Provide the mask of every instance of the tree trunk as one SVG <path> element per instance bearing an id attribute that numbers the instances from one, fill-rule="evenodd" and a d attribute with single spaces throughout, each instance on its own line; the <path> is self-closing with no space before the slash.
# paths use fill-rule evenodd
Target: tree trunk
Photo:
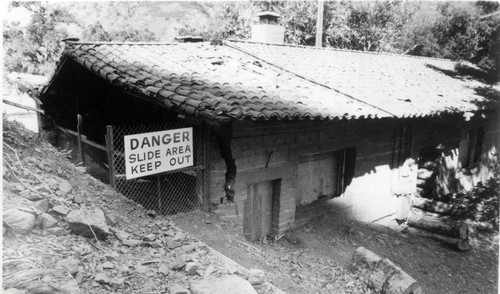
<path id="1" fill-rule="evenodd" d="M 453 206 L 454 205 L 438 201 L 435 201 L 423 198 L 415 197 L 412 201 L 412 206 L 416 207 L 422 210 L 432 212 L 444 214 L 448 213 L 452 210 Z"/>
<path id="2" fill-rule="evenodd" d="M 422 237 L 431 238 L 440 241 L 453 248 L 457 249 L 461 251 L 465 251 L 470 250 L 471 246 L 470 245 L 469 239 L 460 239 L 447 237 L 445 236 L 432 233 L 423 231 L 413 228 L 407 228 L 408 232 Z"/>
<path id="3" fill-rule="evenodd" d="M 443 235 L 449 237 L 460 239 L 465 239 L 468 237 L 469 229 L 467 224 L 462 222 L 448 223 L 443 221 L 439 219 L 426 216 L 420 216 L 412 214 L 408 220 L 408 225 L 412 227 L 436 234 Z"/>
<path id="4" fill-rule="evenodd" d="M 359 273 L 361 275 L 366 278 L 368 286 L 382 293 L 391 294 L 401 293 L 408 294 L 418 294 L 422 293 L 422 288 L 419 283 L 406 273 L 399 267 L 391 261 L 376 254 L 362 247 L 358 247 L 355 252 L 351 261 L 352 269 Z"/>

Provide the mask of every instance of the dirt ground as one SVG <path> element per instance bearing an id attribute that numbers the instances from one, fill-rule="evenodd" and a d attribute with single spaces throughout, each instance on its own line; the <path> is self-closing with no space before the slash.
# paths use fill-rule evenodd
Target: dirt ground
<path id="1" fill-rule="evenodd" d="M 219 221 L 213 215 L 201 212 L 194 212 L 173 217 L 178 225 L 209 245 L 248 268 L 262 268 L 268 275 L 268 280 L 287 293 L 359 293 L 360 289 L 356 280 L 345 283 L 340 279 L 350 279 L 345 273 L 355 249 L 362 246 L 392 260 L 420 283 L 426 293 L 498 293 L 498 236 L 484 235 L 474 239 L 472 243 L 474 248 L 467 252 L 458 252 L 437 241 L 394 230 L 388 227 L 363 224 L 351 221 L 344 215 L 334 210 L 295 230 L 280 240 L 266 244 L 249 242 L 244 239 L 241 226 L 231 222 Z M 335 287 L 340 280 L 343 285 L 351 285 L 358 288 Z M 366 293 L 370 293 L 370 289 L 362 289 Z"/>

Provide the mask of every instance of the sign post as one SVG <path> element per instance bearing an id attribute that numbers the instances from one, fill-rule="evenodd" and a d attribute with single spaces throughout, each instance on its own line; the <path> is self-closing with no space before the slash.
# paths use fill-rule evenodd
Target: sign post
<path id="1" fill-rule="evenodd" d="M 138 134 L 124 136 L 126 177 L 127 180 L 192 166 L 194 161 L 193 154 L 193 132 L 192 128 L 178 129 Z"/>

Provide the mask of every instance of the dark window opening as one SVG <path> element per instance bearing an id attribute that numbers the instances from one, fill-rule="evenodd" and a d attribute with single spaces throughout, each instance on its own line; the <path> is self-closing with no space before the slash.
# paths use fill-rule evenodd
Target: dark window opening
<path id="1" fill-rule="evenodd" d="M 461 164 L 463 168 L 472 168 L 479 163 L 481 158 L 482 148 L 484 137 L 484 127 L 478 127 L 480 128 L 470 129 L 466 131 L 465 142 L 465 149 L 459 151 L 463 152 L 461 155 Z"/>

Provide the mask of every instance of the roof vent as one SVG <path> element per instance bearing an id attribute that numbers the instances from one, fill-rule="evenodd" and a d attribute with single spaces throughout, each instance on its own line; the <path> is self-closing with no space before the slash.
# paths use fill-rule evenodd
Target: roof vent
<path id="1" fill-rule="evenodd" d="M 267 11 L 256 14 L 260 21 L 258 23 L 252 26 L 252 36 L 251 40 L 255 42 L 267 43 L 274 44 L 284 44 L 284 37 L 285 29 L 278 24 L 278 20 L 281 16 L 277 13 Z"/>
<path id="2" fill-rule="evenodd" d="M 203 37 L 201 36 L 196 36 L 187 35 L 183 36 L 178 36 L 174 38 L 177 41 L 181 43 L 190 43 L 203 42 Z"/>

